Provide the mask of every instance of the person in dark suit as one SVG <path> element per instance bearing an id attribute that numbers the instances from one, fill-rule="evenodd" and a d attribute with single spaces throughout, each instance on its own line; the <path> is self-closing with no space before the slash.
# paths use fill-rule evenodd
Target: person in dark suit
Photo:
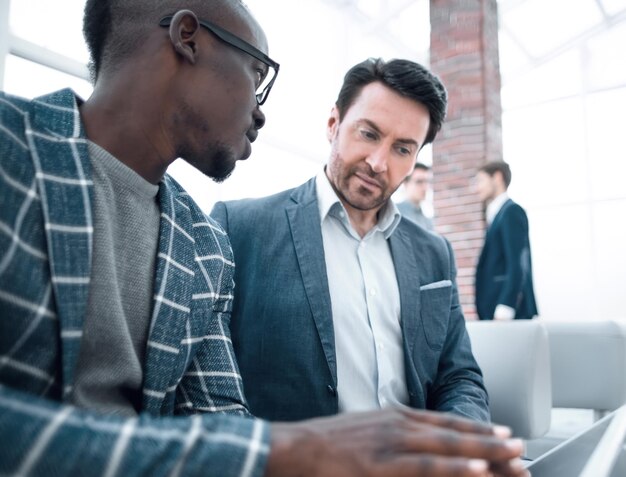
<path id="1" fill-rule="evenodd" d="M 500 161 L 487 163 L 476 174 L 476 189 L 481 200 L 486 203 L 486 212 L 487 230 L 485 240 L 476 269 L 475 286 L 475 302 L 478 315 L 481 320 L 532 319 L 538 312 L 534 295 L 528 220 L 525 210 L 507 196 L 507 190 L 511 181 L 511 172 L 508 164 Z"/>
<path id="2" fill-rule="evenodd" d="M 446 92 L 440 80 L 420 65 L 404 60 L 369 59 L 353 67 L 347 74 L 327 125 L 327 137 L 331 146 L 330 160 L 317 176 L 300 186 L 266 198 L 218 202 L 211 213 L 230 235 L 236 264 L 234 305 L 230 328 L 251 413 L 268 419 L 290 421 L 313 417 L 399 405 L 449 412 L 486 422 L 489 418 L 488 400 L 481 373 L 473 356 L 457 292 L 455 260 L 448 241 L 401 216 L 390 197 L 412 171 L 420 149 L 435 138 L 445 116 Z"/>

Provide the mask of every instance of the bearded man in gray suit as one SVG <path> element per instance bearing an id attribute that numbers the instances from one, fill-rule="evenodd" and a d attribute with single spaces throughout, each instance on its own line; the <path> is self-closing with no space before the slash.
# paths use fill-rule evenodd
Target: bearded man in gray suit
<path id="1" fill-rule="evenodd" d="M 350 411 L 361 411 L 402 405 L 454 413 L 480 421 L 489 421 L 488 400 L 480 370 L 473 356 L 457 293 L 455 259 L 448 241 L 402 217 L 390 197 L 413 170 L 420 149 L 434 139 L 445 117 L 447 94 L 440 80 L 421 65 L 405 60 L 369 59 L 349 69 L 327 124 L 327 137 L 331 146 L 330 160 L 319 174 L 297 188 L 265 198 L 216 203 L 212 215 L 230 235 L 236 264 L 234 306 L 231 324 L 232 340 L 243 378 L 244 388 L 252 414 L 272 420 L 289 421 Z"/>

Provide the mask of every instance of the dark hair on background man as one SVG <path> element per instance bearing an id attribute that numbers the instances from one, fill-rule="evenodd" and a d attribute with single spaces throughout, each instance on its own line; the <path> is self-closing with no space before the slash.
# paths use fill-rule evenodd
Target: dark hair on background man
<path id="1" fill-rule="evenodd" d="M 500 172 L 502 176 L 506 188 L 508 188 L 511 182 L 512 175 L 511 172 L 510 167 L 506 162 L 502 161 L 494 161 L 486 164 L 482 166 L 479 170 L 479 172 L 483 172 L 487 174 L 492 177 L 496 172 Z"/>
<path id="2" fill-rule="evenodd" d="M 374 82 L 379 82 L 392 89 L 399 94 L 422 104 L 428 109 L 430 117 L 429 129 L 423 145 L 430 143 L 434 140 L 445 119 L 447 104 L 447 93 L 445 88 L 438 77 L 419 64 L 408 60 L 394 59 L 387 62 L 380 58 L 369 58 L 351 68 L 345 75 L 343 84 L 336 102 L 341 121 L 360 93 L 363 87 Z"/>
<path id="3" fill-rule="evenodd" d="M 427 165 L 423 163 L 419 162 L 416 162 L 410 174 L 405 177 L 404 181 L 407 182 L 410 180 L 414 171 L 419 169 L 428 172 L 431 168 Z"/>
<path id="4" fill-rule="evenodd" d="M 90 55 L 89 67 L 92 81 L 94 84 L 101 71 L 106 68 L 116 67 L 144 44 L 148 28 L 159 28 L 158 23 L 163 16 L 170 15 L 183 8 L 192 10 L 200 17 L 218 24 L 222 23 L 223 19 L 247 8 L 241 0 L 87 0 L 84 10 L 83 25 L 83 33 Z"/>

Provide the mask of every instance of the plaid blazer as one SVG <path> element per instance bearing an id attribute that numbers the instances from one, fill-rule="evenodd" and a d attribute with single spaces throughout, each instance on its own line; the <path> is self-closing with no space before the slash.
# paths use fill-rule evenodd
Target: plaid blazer
<path id="1" fill-rule="evenodd" d="M 253 476 L 262 474 L 269 449 L 269 425 L 249 415 L 229 333 L 234 267 L 231 246 L 222 228 L 206 215 L 170 176 L 163 177 L 158 194 L 161 214 L 153 309 L 144 365 L 143 410 L 137 418 L 106 416 L 64 404 L 72 390 L 89 288 L 93 230 L 92 210 L 93 188 L 86 139 L 75 94 L 67 89 L 30 101 L 0 93 L 0 475 L 186 475 Z"/>

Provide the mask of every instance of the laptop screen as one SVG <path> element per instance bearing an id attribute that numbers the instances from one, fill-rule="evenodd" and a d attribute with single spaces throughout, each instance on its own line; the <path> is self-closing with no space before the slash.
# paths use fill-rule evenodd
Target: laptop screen
<path id="1" fill-rule="evenodd" d="M 531 473 L 533 477 L 621 477 L 626 476 L 626 451 L 623 447 L 626 443 L 626 405 L 625 405 L 597 422 L 588 429 L 574 436 L 532 462 L 527 468 Z"/>

